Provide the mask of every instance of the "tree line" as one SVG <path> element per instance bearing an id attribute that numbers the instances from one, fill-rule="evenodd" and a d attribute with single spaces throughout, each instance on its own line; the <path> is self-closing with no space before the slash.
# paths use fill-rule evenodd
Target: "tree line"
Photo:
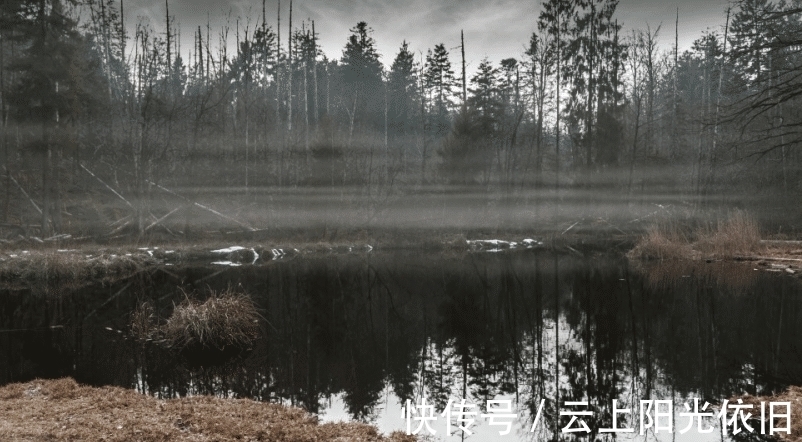
<path id="1" fill-rule="evenodd" d="M 473 73 L 467 74 L 463 39 L 456 55 L 439 42 L 418 58 L 404 40 L 388 65 L 382 64 L 369 24 L 360 21 L 349 31 L 340 59 L 330 59 L 322 52 L 314 21 L 293 22 L 291 0 L 283 29 L 280 3 L 276 20 L 266 16 L 264 1 L 258 18 L 229 18 L 222 28 L 191 28 L 192 46 L 186 50 L 187 30 L 178 28 L 165 0 L 164 33 L 141 19 L 129 36 L 123 0 L 7 0 L 0 3 L 0 107 L 3 166 L 3 222 L 19 222 L 25 212 L 35 210 L 45 233 L 60 232 L 66 190 L 99 182 L 120 197 L 127 194 L 141 233 L 145 225 L 145 203 L 156 185 L 187 186 L 208 185 L 241 187 L 245 196 L 258 187 L 349 186 L 368 196 L 413 190 L 425 185 L 466 185 L 511 196 L 528 189 L 588 186 L 609 171 L 619 191 L 631 193 L 647 185 L 665 182 L 698 198 L 735 185 L 753 189 L 755 182 L 786 193 L 798 185 L 799 90 L 802 11 L 792 4 L 762 0 L 741 0 L 727 10 L 724 29 L 703 32 L 688 51 L 658 47 L 657 38 L 669 25 L 624 32 L 616 16 L 617 0 L 545 0 L 522 55 L 495 63 L 483 58 Z"/>

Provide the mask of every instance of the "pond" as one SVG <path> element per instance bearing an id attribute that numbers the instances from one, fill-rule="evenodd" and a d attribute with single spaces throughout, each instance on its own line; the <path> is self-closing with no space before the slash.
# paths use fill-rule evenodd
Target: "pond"
<path id="1" fill-rule="evenodd" d="M 439 419 L 431 425 L 441 440 L 461 440 L 462 433 L 445 439 L 446 419 L 440 415 L 452 399 L 476 405 L 471 440 L 536 440 L 548 438 L 569 424 L 568 402 L 586 401 L 593 413 L 582 417 L 595 439 L 637 436 L 639 400 L 672 400 L 675 406 L 674 434 L 658 433 L 659 440 L 721 440 L 720 432 L 676 434 L 687 422 L 677 414 L 696 397 L 715 405 L 737 394 L 771 394 L 802 382 L 802 283 L 794 276 L 755 270 L 747 263 L 670 262 L 636 266 L 616 253 L 563 253 L 548 249 L 462 252 L 364 251 L 296 256 L 252 265 L 225 266 L 186 262 L 156 267 L 118 281 L 75 286 L 53 283 L 4 290 L 0 300 L 0 384 L 69 375 L 82 383 L 133 388 L 160 397 L 208 394 L 298 405 L 326 420 L 355 419 L 376 423 L 382 431 L 407 429 L 402 406 L 420 404 L 424 395 Z M 139 342 L 131 335 L 131 314 L 142 301 L 152 305 L 158 321 L 164 321 L 187 296 L 203 297 L 229 287 L 248 294 L 260 310 L 260 336 L 247 351 L 229 358 L 190 358 L 152 342 Z M 487 403 L 510 408 L 511 433 L 503 437 L 488 416 Z M 612 400 L 633 413 L 617 415 L 618 427 L 636 428 L 634 435 L 598 432 L 612 426 Z M 587 438 L 583 433 L 564 433 L 562 439 Z M 541 415 L 534 433 L 529 431 L 539 410 Z"/>

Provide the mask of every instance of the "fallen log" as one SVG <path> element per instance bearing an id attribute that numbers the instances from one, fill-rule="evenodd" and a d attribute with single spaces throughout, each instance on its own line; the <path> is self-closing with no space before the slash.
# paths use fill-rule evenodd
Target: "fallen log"
<path id="1" fill-rule="evenodd" d="M 110 191 L 129 206 L 130 208 L 134 208 L 132 204 L 119 193 L 109 185 L 102 180 L 82 164 L 79 163 L 79 166 L 93 177 L 103 185 Z"/>
<path id="2" fill-rule="evenodd" d="M 147 183 L 154 186 L 163 191 L 169 194 L 179 198 L 193 205 L 216 215 L 222 218 L 233 222 L 251 231 L 256 231 L 255 228 L 232 217 L 228 216 L 200 203 L 192 201 L 184 196 L 180 195 L 175 192 L 149 180 L 146 180 Z"/>
<path id="3" fill-rule="evenodd" d="M 176 208 L 169 212 L 163 216 L 157 219 L 152 223 L 143 230 L 147 231 L 156 226 L 160 224 L 170 216 L 182 209 L 184 208 L 182 207 L 176 207 Z M 151 216 L 156 217 L 151 214 Z"/>
<path id="4" fill-rule="evenodd" d="M 757 261 L 761 260 L 772 261 L 783 261 L 802 262 L 802 259 L 796 258 L 775 257 L 755 256 L 734 256 L 734 260 L 745 261 Z"/>
<path id="5" fill-rule="evenodd" d="M 27 198 L 37 211 L 40 214 L 42 214 L 42 210 L 27 193 L 24 189 L 10 173 L 4 165 L 3 168 L 7 175 L 12 181 L 19 189 L 23 195 Z"/>

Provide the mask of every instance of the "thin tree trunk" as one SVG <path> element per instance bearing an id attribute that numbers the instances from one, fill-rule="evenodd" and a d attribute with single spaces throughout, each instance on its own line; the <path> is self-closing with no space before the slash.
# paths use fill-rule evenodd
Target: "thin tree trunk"
<path id="1" fill-rule="evenodd" d="M 639 130 L 639 119 L 641 111 L 641 103 L 639 98 L 636 110 L 635 128 L 633 142 L 629 173 L 628 186 L 628 192 L 631 196 L 632 190 L 633 179 L 634 171 L 634 166 L 636 161 L 637 155 L 637 149 Z"/>
<path id="2" fill-rule="evenodd" d="M 288 74 L 288 135 L 292 138 L 292 112 L 293 108 L 292 97 L 293 93 L 292 89 L 293 77 L 293 54 L 292 31 L 292 0 L 290 0 L 288 34 Z"/>
<path id="3" fill-rule="evenodd" d="M 646 155 L 656 153 L 656 148 L 654 144 L 654 130 L 653 126 L 654 122 L 654 101 L 656 85 L 655 76 L 655 62 L 654 57 L 655 47 L 655 38 L 659 28 L 653 34 L 647 25 L 647 39 L 646 54 L 648 82 L 647 109 L 646 140 Z"/>
<path id="4" fill-rule="evenodd" d="M 675 26 L 675 40 L 674 55 L 673 90 L 673 107 L 672 130 L 672 147 L 671 158 L 673 159 L 677 157 L 678 143 L 678 112 L 677 93 L 678 71 L 678 31 L 679 9 L 677 6 Z"/>
<path id="5" fill-rule="evenodd" d="M 541 53 L 541 58 L 540 83 L 539 87 L 538 108 L 537 131 L 537 144 L 536 167 L 539 182 L 542 179 L 541 176 L 543 165 L 543 151 L 542 147 L 543 143 L 545 95 L 546 83 L 546 72 L 545 53 Z"/>
<path id="6" fill-rule="evenodd" d="M 466 74 L 465 51 L 464 36 L 464 32 L 465 31 L 461 30 L 461 44 L 462 66 L 462 90 L 463 106 L 465 106 L 467 102 L 467 87 Z"/>
<path id="7" fill-rule="evenodd" d="M 277 15 L 277 43 L 276 52 L 275 75 L 276 86 L 275 97 L 276 101 L 275 118 L 275 127 L 276 135 L 279 140 L 277 144 L 277 149 L 279 157 L 279 167 L 277 172 L 278 184 L 280 187 L 283 182 L 284 167 L 283 163 L 284 159 L 284 144 L 281 135 L 280 109 L 281 105 L 281 43 L 280 39 L 281 31 L 281 15 L 280 0 L 278 0 Z"/>
<path id="8" fill-rule="evenodd" d="M 46 123 L 42 122 L 42 139 L 45 149 L 42 165 L 43 200 L 42 208 L 41 231 L 42 238 L 50 236 L 50 216 L 51 194 L 51 186 L 49 172 L 52 153 L 49 137 L 47 132 Z"/>
<path id="9" fill-rule="evenodd" d="M 51 197 L 50 193 L 51 189 L 49 173 L 51 157 L 52 155 L 47 125 L 47 121 L 42 121 L 41 128 L 41 139 L 45 149 L 42 167 L 43 201 L 41 228 L 41 233 L 42 237 L 48 237 L 50 232 L 49 226 L 50 218 L 50 201 Z M 39 14 L 42 36 L 41 34 L 42 42 L 46 44 L 47 40 L 47 23 L 45 9 L 45 1 L 41 0 Z"/>
<path id="10" fill-rule="evenodd" d="M 304 89 L 305 131 L 305 153 L 306 157 L 305 162 L 308 167 L 310 159 L 309 138 L 309 111 L 307 79 L 307 64 L 304 60 L 304 78 L 303 76 L 304 81 L 303 85 Z"/>
<path id="11" fill-rule="evenodd" d="M 426 159 L 427 151 L 426 128 L 426 97 L 423 88 L 423 61 L 421 55 L 420 74 L 419 76 L 421 84 L 420 88 L 421 102 L 421 123 L 422 145 L 421 172 L 421 177 L 420 182 L 422 186 L 425 181 L 425 177 Z"/>
<path id="12" fill-rule="evenodd" d="M 6 38 L 0 38 L 0 118 L 2 126 L 2 133 L 0 133 L 0 142 L 3 147 L 3 163 L 6 172 L 5 187 L 5 195 L 3 207 L 3 222 L 8 223 L 10 200 L 10 178 L 11 168 L 9 163 L 8 144 L 7 134 L 8 130 L 8 113 L 6 108 L 5 93 L 5 64 L 4 55 Z M 5 19 L 5 11 L 3 11 L 3 15 L 0 19 Z"/>
<path id="13" fill-rule="evenodd" d="M 317 50 L 317 39 L 315 31 L 315 24 L 313 19 L 312 24 L 313 52 L 312 66 L 313 72 L 313 81 L 314 85 L 313 90 L 314 95 L 313 96 L 314 101 L 313 102 L 313 124 L 317 125 L 318 116 L 320 111 L 319 105 L 318 90 L 317 68 L 316 64 Z"/>
<path id="14" fill-rule="evenodd" d="M 165 0 L 166 14 L 166 45 L 167 65 L 168 79 L 171 78 L 171 70 L 172 66 L 171 59 L 171 31 L 170 27 L 169 4 L 169 0 Z M 100 0 L 101 4 L 103 4 L 105 0 Z"/>
<path id="15" fill-rule="evenodd" d="M 595 24 L 596 18 L 595 1 L 590 0 L 590 18 L 591 22 L 589 32 L 590 48 L 588 54 L 589 61 L 588 66 L 588 90 L 586 107 L 587 111 L 585 117 L 585 126 L 586 138 L 585 142 L 586 156 L 586 166 L 589 170 L 592 165 L 592 131 L 592 124 L 594 112 L 593 107 L 595 91 L 594 71 L 596 44 L 595 46 L 596 35 Z"/>
<path id="16" fill-rule="evenodd" d="M 710 163 L 709 165 L 710 183 L 712 185 L 715 179 L 715 166 L 717 154 L 718 142 L 719 115 L 720 109 L 723 78 L 723 73 L 725 65 L 724 60 L 727 55 L 726 47 L 727 43 L 730 13 L 730 9 L 728 6 L 725 27 L 725 31 L 723 43 L 723 51 L 719 65 L 719 74 L 717 91 L 715 115 L 714 120 L 714 129 Z"/>
<path id="17" fill-rule="evenodd" d="M 634 133 L 629 173 L 628 186 L 628 193 L 632 195 L 632 188 L 635 162 L 637 157 L 637 149 L 640 121 L 642 98 L 639 88 L 638 80 L 637 55 L 634 54 L 632 62 L 633 88 L 633 98 L 636 103 L 636 109 Z M 635 34 L 633 30 L 633 39 Z"/>
<path id="18" fill-rule="evenodd" d="M 5 186 L 5 194 L 3 216 L 3 222 L 6 223 L 8 222 L 10 203 L 10 179 L 11 167 L 9 163 L 8 140 L 8 115 L 5 111 L 5 107 L 0 107 L 0 113 L 1 111 L 3 116 L 2 127 L 2 134 L 0 134 L 0 142 L 3 145 L 4 165 L 6 173 Z M 0 85 L 2 85 L 1 80 Z"/>
<path id="19" fill-rule="evenodd" d="M 207 28 L 206 51 L 206 73 L 207 79 L 211 79 L 211 51 L 210 44 L 211 46 L 210 35 L 210 19 L 207 14 Z"/>
<path id="20" fill-rule="evenodd" d="M 560 183 L 559 176 L 560 178 L 560 106 L 561 60 L 562 56 L 561 45 L 560 15 L 558 12 L 557 17 L 557 70 L 556 74 L 557 78 L 556 87 L 556 118 L 555 129 L 556 133 L 555 148 L 555 190 L 559 191 Z"/>
<path id="21" fill-rule="evenodd" d="M 330 78 L 328 68 L 328 63 L 327 63 L 325 68 L 326 74 L 326 114 L 329 115 L 330 109 Z"/>
<path id="22" fill-rule="evenodd" d="M 245 189 L 246 197 L 249 193 L 249 154 L 250 150 L 249 129 L 249 121 L 250 121 L 247 101 L 246 99 L 245 108 L 245 167 Z"/>
<path id="23" fill-rule="evenodd" d="M 357 94 L 355 90 L 354 97 L 353 108 L 349 115 L 350 119 L 349 130 L 349 138 L 348 145 L 349 149 L 352 148 L 352 144 L 354 125 L 356 108 L 357 100 Z"/>
<path id="24" fill-rule="evenodd" d="M 56 147 L 55 157 L 55 161 L 52 166 L 53 178 L 54 206 L 52 215 L 54 232 L 56 234 L 61 233 L 62 227 L 62 217 L 61 208 L 62 204 L 61 195 L 61 180 L 60 167 L 63 149 L 60 145 Z"/>
<path id="25" fill-rule="evenodd" d="M 388 105 L 387 86 L 387 82 L 384 82 L 384 142 L 385 152 L 389 151 L 388 150 Z"/>
<path id="26" fill-rule="evenodd" d="M 702 174 L 703 151 L 703 138 L 704 130 L 703 121 L 706 116 L 705 109 L 707 105 L 706 94 L 706 89 L 710 89 L 707 84 L 708 80 L 707 66 L 705 63 L 704 74 L 703 72 L 702 98 L 703 102 L 701 108 L 701 117 L 699 120 L 699 125 L 697 169 L 697 184 L 696 193 L 697 197 L 700 197 L 702 192 L 702 180 L 703 172 Z"/>

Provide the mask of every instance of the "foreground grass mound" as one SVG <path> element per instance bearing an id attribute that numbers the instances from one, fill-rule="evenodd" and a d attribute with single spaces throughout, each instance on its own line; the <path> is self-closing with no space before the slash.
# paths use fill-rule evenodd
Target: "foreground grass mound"
<path id="1" fill-rule="evenodd" d="M 0 389 L 0 440 L 7 441 L 139 441 L 143 442 L 184 441 L 267 441 L 296 442 L 329 441 L 376 441 L 413 442 L 414 438 L 395 432 L 388 437 L 381 436 L 375 427 L 359 423 L 332 423 L 320 424 L 315 417 L 300 409 L 242 399 L 223 399 L 203 396 L 166 400 L 161 400 L 129 390 L 116 387 L 89 387 L 76 384 L 72 379 L 38 380 L 27 383 L 10 384 Z"/>

